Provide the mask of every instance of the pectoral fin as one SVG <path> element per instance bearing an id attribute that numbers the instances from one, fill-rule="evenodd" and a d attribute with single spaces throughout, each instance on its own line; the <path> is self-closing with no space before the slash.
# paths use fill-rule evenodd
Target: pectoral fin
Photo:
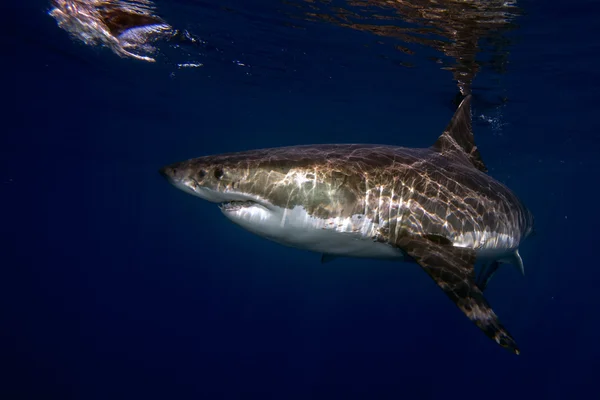
<path id="1" fill-rule="evenodd" d="M 499 344 L 515 353 L 520 354 L 515 341 L 502 325 L 475 282 L 474 266 L 476 255 L 473 250 L 435 242 L 423 237 L 404 237 L 397 240 L 395 245 L 411 256 L 434 280 L 438 285 L 455 303 L 465 314 L 470 319 L 489 337 Z"/>

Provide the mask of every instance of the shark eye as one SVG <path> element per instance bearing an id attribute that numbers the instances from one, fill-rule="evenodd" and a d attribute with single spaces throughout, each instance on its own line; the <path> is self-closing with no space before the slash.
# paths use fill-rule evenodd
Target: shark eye
<path id="1" fill-rule="evenodd" d="M 203 179 L 206 175 L 206 171 L 202 169 L 198 172 L 198 175 L 199 179 Z"/>
<path id="2" fill-rule="evenodd" d="M 220 180 L 223 177 L 224 173 L 222 168 L 218 167 L 214 170 L 214 175 L 216 179 Z"/>

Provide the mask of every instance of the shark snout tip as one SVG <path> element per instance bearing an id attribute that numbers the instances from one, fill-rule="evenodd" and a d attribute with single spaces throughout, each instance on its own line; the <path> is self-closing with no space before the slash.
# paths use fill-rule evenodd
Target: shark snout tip
<path id="1" fill-rule="evenodd" d="M 160 168 L 158 172 L 162 176 L 166 179 L 170 181 L 172 180 L 173 174 L 173 170 L 171 167 L 167 166 Z"/>

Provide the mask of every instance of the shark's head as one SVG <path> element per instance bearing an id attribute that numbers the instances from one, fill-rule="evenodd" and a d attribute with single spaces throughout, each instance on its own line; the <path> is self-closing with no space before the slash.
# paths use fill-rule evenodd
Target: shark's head
<path id="1" fill-rule="evenodd" d="M 221 203 L 223 208 L 246 205 L 259 205 L 263 207 L 268 207 L 272 206 L 271 202 L 260 194 L 264 192 L 264 186 L 257 179 L 257 172 L 239 165 L 234 165 L 226 159 L 222 159 L 218 157 L 212 156 L 176 163 L 164 167 L 159 171 L 166 179 L 178 189 L 213 203 Z"/>
<path id="2" fill-rule="evenodd" d="M 268 180 L 260 168 L 251 168 L 245 163 L 234 163 L 226 157 L 210 156 L 173 164 L 163 168 L 159 171 L 169 182 L 179 189 L 207 201 L 218 204 L 224 215 L 233 222 L 256 234 L 269 237 L 281 236 L 276 221 L 281 220 L 282 209 L 273 204 L 273 196 L 279 196 L 275 187 L 268 197 L 266 187 Z"/>
<path id="3" fill-rule="evenodd" d="M 309 152 L 314 150 L 300 148 L 288 149 L 283 148 L 259 150 L 202 157 L 169 165 L 160 170 L 161 174 L 178 189 L 213 203 L 218 203 L 226 217 L 254 233 L 274 239 L 290 231 L 279 232 L 277 227 L 285 225 L 289 227 L 295 223 L 306 224 L 308 220 L 352 217 L 356 213 L 356 208 L 364 209 L 351 185 L 347 174 L 320 161 Z"/>

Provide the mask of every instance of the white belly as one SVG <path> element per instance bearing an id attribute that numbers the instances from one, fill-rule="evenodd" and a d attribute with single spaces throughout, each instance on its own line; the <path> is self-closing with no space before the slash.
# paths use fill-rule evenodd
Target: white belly
<path id="1" fill-rule="evenodd" d="M 248 231 L 281 244 L 315 252 L 338 256 L 366 258 L 403 260 L 404 256 L 402 251 L 385 243 L 375 242 L 371 239 L 375 232 L 376 225 L 370 220 L 358 215 L 350 217 L 322 219 L 310 216 L 303 207 L 297 206 L 292 210 L 279 207 L 273 207 L 269 210 L 259 205 L 255 205 L 234 210 L 222 210 L 225 216 Z"/>
<path id="2" fill-rule="evenodd" d="M 377 224 L 359 214 L 349 217 L 321 219 L 310 216 L 302 206 L 289 209 L 273 206 L 269 209 L 259 205 L 254 205 L 230 210 L 222 210 L 225 216 L 248 231 L 284 245 L 329 255 L 362 258 L 387 259 L 402 261 L 405 257 L 402 251 L 386 243 L 376 242 L 371 239 L 376 234 Z M 456 238 L 454 246 L 474 248 L 477 254 L 477 260 L 485 262 L 513 257 L 518 246 L 514 239 L 508 236 L 485 232 L 470 232 Z"/>

